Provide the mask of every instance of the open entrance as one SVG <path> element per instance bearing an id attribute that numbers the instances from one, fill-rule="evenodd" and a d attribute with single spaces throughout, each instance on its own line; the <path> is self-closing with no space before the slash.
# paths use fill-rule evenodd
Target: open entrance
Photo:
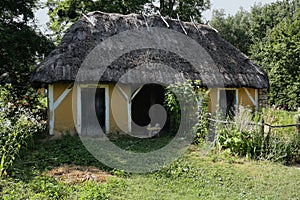
<path id="1" fill-rule="evenodd" d="M 219 89 L 219 108 L 222 114 L 226 117 L 233 118 L 235 114 L 237 103 L 237 90 L 233 89 Z"/>
<path id="2" fill-rule="evenodd" d="M 151 121 L 151 126 L 154 126 L 161 121 L 161 116 L 159 116 L 159 112 L 154 113 L 154 115 L 152 115 L 152 123 L 149 115 L 149 111 L 152 106 L 156 104 L 163 106 L 164 100 L 164 96 L 165 90 L 163 86 L 156 84 L 147 84 L 142 87 L 142 88 L 137 94 L 132 101 L 131 114 L 132 119 L 134 123 L 132 123 L 132 132 L 146 132 L 145 126 L 149 125 Z M 165 124 L 159 124 L 162 129 L 160 130 L 167 130 L 169 125 L 168 119 L 167 119 Z"/>

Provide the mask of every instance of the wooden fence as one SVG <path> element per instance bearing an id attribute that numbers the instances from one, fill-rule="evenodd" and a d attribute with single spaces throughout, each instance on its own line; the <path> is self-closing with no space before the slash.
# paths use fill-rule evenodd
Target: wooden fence
<path id="1" fill-rule="evenodd" d="M 266 123 L 265 122 L 263 118 L 261 122 L 250 122 L 247 124 L 252 125 L 260 126 L 262 127 L 262 131 L 264 134 L 265 130 L 265 127 L 269 127 L 269 130 L 271 130 L 271 128 L 284 128 L 291 127 L 295 126 L 298 132 L 299 138 L 300 136 L 300 114 L 299 114 L 296 120 L 295 124 L 278 125 L 273 125 Z M 213 122 L 225 124 L 235 123 L 235 122 L 223 120 L 219 120 L 210 118 L 208 118 L 208 120 Z"/>

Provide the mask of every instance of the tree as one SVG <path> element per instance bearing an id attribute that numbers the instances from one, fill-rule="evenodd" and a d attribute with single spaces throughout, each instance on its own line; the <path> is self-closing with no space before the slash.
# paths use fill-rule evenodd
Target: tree
<path id="1" fill-rule="evenodd" d="M 251 46 L 260 42 L 263 38 L 267 36 L 268 30 L 272 30 L 277 24 L 284 20 L 291 18 L 296 13 L 298 8 L 300 8 L 300 0 L 284 0 L 264 5 L 256 4 L 252 7 L 250 12 L 240 9 L 236 14 L 232 16 L 230 15 L 226 16 L 224 10 L 214 10 L 213 13 L 212 19 L 210 23 L 213 27 L 217 29 L 223 38 L 238 48 L 247 55 L 251 55 Z"/>
<path id="2" fill-rule="evenodd" d="M 297 15 L 290 19 L 285 20 L 276 25 L 273 29 L 267 32 L 268 36 L 263 38 L 261 42 L 253 48 L 253 58 L 269 72 L 270 85 L 271 89 L 270 94 L 270 100 L 271 104 L 279 105 L 295 111 L 300 105 L 300 57 L 300 9 Z"/>
<path id="3" fill-rule="evenodd" d="M 33 11 L 37 6 L 37 0 L 24 0 L 20 1 L 2 0 L 0 3 L 0 57 L 0 78 L 1 83 L 0 88 L 0 132 L 1 136 L 0 143 L 0 156 L 1 160 L 0 167 L 0 176 L 6 175 L 6 171 L 13 163 L 15 159 L 23 149 L 24 147 L 28 147 L 32 138 L 33 134 L 37 133 L 41 131 L 45 131 L 43 123 L 40 123 L 39 108 L 41 104 L 37 104 L 39 100 L 30 85 L 30 79 L 31 73 L 38 60 L 42 58 L 43 54 L 47 54 L 54 47 L 53 43 L 35 29 L 34 24 L 34 16 Z"/>
<path id="4" fill-rule="evenodd" d="M 49 13 L 50 21 L 49 28 L 53 31 L 59 43 L 62 36 L 70 25 L 74 23 L 81 16 L 83 12 L 99 11 L 111 13 L 119 13 L 123 14 L 138 13 L 143 12 L 152 14 L 160 11 L 161 14 L 165 16 L 169 16 L 173 18 L 177 18 L 177 14 L 181 15 L 180 16 L 181 20 L 190 20 L 190 16 L 194 16 L 196 20 L 200 22 L 203 11 L 209 9 L 210 5 L 210 0 L 160 0 L 158 5 L 152 0 L 84 0 L 48 0 L 47 5 L 49 8 Z"/>
<path id="5" fill-rule="evenodd" d="M 263 38 L 267 36 L 267 34 L 268 30 L 272 30 L 275 26 L 284 20 L 291 19 L 295 14 L 300 7 L 300 0 L 281 0 L 283 1 L 278 1 L 273 3 L 267 4 L 263 6 L 261 4 L 257 5 L 254 5 L 251 10 L 251 18 L 250 31 L 252 34 L 252 41 L 254 42 L 262 40 Z"/>
<path id="6" fill-rule="evenodd" d="M 211 26 L 218 30 L 220 34 L 224 39 L 232 44 L 245 54 L 249 53 L 250 46 L 253 42 L 252 43 L 251 32 L 249 31 L 250 23 L 250 17 L 251 17 L 250 13 L 242 9 L 240 9 L 235 15 L 231 16 L 232 15 L 226 16 L 224 10 L 214 10 L 213 13 L 212 19 L 210 22 Z"/>
<path id="7" fill-rule="evenodd" d="M 190 16 L 194 17 L 196 21 L 201 22 L 202 12 L 210 8 L 210 1 L 208 0 L 160 0 L 159 3 L 160 1 L 159 7 L 156 7 L 156 9 L 159 9 L 160 13 L 165 16 L 168 16 L 173 18 L 177 18 L 177 14 L 180 16 L 181 20 L 186 21 L 190 21 Z"/>
<path id="8" fill-rule="evenodd" d="M 43 55 L 48 53 L 54 47 L 51 41 L 50 41 L 33 27 L 34 21 L 34 16 L 33 11 L 37 6 L 36 0 L 29 0 L 17 1 L 3 0 L 0 4 L 0 35 L 1 33 L 0 42 L 0 55 L 1 53 L 0 62 L 1 67 L 0 70 L 0 74 L 4 80 L 1 82 L 10 82 L 12 86 L 13 94 L 17 98 L 21 98 L 26 92 L 30 86 L 30 77 L 36 63 Z"/>
<path id="9" fill-rule="evenodd" d="M 250 55 L 252 59 L 262 66 L 268 73 L 270 81 L 270 103 L 276 105 L 285 107 L 292 110 L 296 110 L 300 105 L 300 100 L 299 90 L 300 82 L 299 77 L 300 63 L 299 58 L 300 54 L 299 41 L 300 36 L 299 34 L 300 30 L 299 17 L 300 0 L 286 0 L 284 1 L 280 1 L 262 6 L 254 6 L 252 9 L 251 23 L 250 30 L 252 34 L 252 39 L 253 43 L 250 48 Z"/>
<path id="10" fill-rule="evenodd" d="M 225 16 L 224 12 L 220 11 L 214 11 L 213 18 L 211 22 L 212 26 L 218 30 L 223 38 L 228 41 L 248 55 L 265 69 L 268 73 L 270 81 L 270 103 L 286 107 L 293 110 L 300 106 L 299 85 L 300 87 L 299 74 L 300 67 L 299 58 L 299 30 L 300 32 L 299 16 L 300 0 L 284 0 L 262 6 L 263 5 L 254 5 L 249 13 L 242 10 L 233 16 Z"/>
<path id="11" fill-rule="evenodd" d="M 144 4 L 149 3 L 149 0 L 89 0 L 48 0 L 46 5 L 50 8 L 48 14 L 50 18 L 49 28 L 53 31 L 58 43 L 65 32 L 82 14 L 82 13 L 94 11 L 98 11 L 114 13 L 128 14 L 138 12 L 143 10 Z"/>

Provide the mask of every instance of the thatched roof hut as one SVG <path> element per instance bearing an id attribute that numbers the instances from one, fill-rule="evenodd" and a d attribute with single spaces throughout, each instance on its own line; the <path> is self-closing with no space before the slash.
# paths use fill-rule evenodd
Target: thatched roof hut
<path id="1" fill-rule="evenodd" d="M 209 104 L 209 109 L 212 113 L 219 107 L 227 111 L 236 110 L 239 105 L 248 105 L 256 108 L 267 103 L 266 97 L 269 86 L 268 76 L 265 71 L 237 49 L 220 37 L 216 30 L 208 26 L 166 18 L 159 16 L 149 16 L 145 20 L 144 16 L 133 14 L 129 15 L 111 14 L 99 12 L 93 12 L 82 17 L 72 25 L 62 39 L 61 43 L 39 64 L 32 76 L 31 81 L 35 87 L 48 87 L 49 113 L 49 133 L 59 132 L 76 129 L 78 133 L 99 131 L 98 121 L 105 132 L 118 131 L 130 132 L 139 128 L 144 129 L 150 123 L 148 113 L 150 106 L 157 104 L 163 105 L 164 99 L 164 88 L 159 84 L 153 84 L 152 80 L 157 80 L 158 76 L 165 85 L 169 83 L 163 81 L 171 80 L 175 82 L 185 79 L 201 80 L 202 86 L 210 89 L 209 94 L 211 100 Z M 119 55 L 113 60 L 107 63 L 96 60 L 104 57 L 100 51 L 96 55 L 93 63 L 85 64 L 92 52 L 101 45 L 105 48 L 112 48 L 105 43 L 115 36 L 119 36 L 129 32 L 137 34 L 131 38 L 134 45 L 142 48 L 130 49 L 125 53 Z M 171 45 L 181 44 L 175 48 L 155 48 L 151 46 L 138 46 L 142 41 L 136 30 L 152 30 L 153 35 L 157 35 L 154 30 L 164 30 L 170 34 L 177 33 L 176 37 Z M 175 76 L 166 69 L 147 71 L 149 66 L 154 63 L 163 66 L 170 67 L 176 71 Z M 195 44 L 200 47 L 201 52 L 194 51 L 189 44 Z M 187 49 L 192 53 L 186 56 L 181 56 L 182 49 Z M 141 84 L 146 76 L 151 84 Z M 157 44 L 166 44 L 170 41 L 156 41 Z M 86 84 L 84 76 L 93 83 Z M 132 70 L 136 70 L 133 75 L 127 76 Z M 80 72 L 84 67 L 83 79 Z M 142 32 L 149 37 L 148 31 Z M 99 119 L 92 123 L 90 119 Z M 119 82 L 126 83 L 119 87 Z M 189 39 L 182 41 L 180 37 Z M 72 85 L 75 80 L 78 84 Z M 161 39 L 159 33 L 157 39 Z M 122 45 L 127 42 L 121 41 Z"/>
<path id="2" fill-rule="evenodd" d="M 112 14 L 108 14 L 100 12 L 93 12 L 86 15 L 89 19 L 83 16 L 74 24 L 71 27 L 65 35 L 57 48 L 51 52 L 45 60 L 38 66 L 31 79 L 32 84 L 38 87 L 59 82 L 71 82 L 75 80 L 78 71 L 83 61 L 89 52 L 98 44 L 110 37 L 123 31 L 135 29 L 138 27 L 161 27 L 166 28 L 166 25 L 160 16 L 152 16 L 148 17 L 146 22 L 143 16 L 135 14 L 128 15 Z M 177 20 L 166 18 L 166 22 L 169 24 L 169 28 L 183 33 L 182 24 L 188 36 L 196 41 L 206 50 L 213 60 L 222 77 L 222 84 L 226 87 L 236 88 L 245 87 L 261 89 L 262 88 L 269 88 L 269 84 L 268 77 L 265 71 L 237 49 L 220 37 L 220 35 L 213 29 L 205 25 L 197 24 L 195 29 L 195 24 L 190 22 L 180 22 Z M 210 87 L 217 86 L 220 81 L 213 77 L 215 73 L 210 69 L 204 69 L 200 73 L 192 68 L 189 63 L 171 52 L 164 52 L 160 50 L 147 49 L 149 50 L 137 50 L 121 57 L 110 65 L 100 80 L 104 82 L 117 82 L 122 74 L 126 73 L 127 70 L 135 68 L 137 64 L 143 62 L 143 59 L 152 60 L 158 60 L 163 64 L 175 66 L 178 70 L 182 72 L 187 79 L 201 79 L 205 86 L 209 85 Z M 95 26 L 92 26 L 91 19 Z M 139 62 L 134 61 L 139 60 Z"/>

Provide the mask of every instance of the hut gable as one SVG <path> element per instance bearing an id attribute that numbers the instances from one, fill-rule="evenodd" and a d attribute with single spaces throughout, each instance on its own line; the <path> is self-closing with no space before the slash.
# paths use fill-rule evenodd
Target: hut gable
<path id="1" fill-rule="evenodd" d="M 39 65 L 33 74 L 31 81 L 35 86 L 40 86 L 43 84 L 51 84 L 59 82 L 73 82 L 83 61 L 90 51 L 100 43 L 106 39 L 123 31 L 135 29 L 141 27 L 147 27 L 146 22 L 141 15 L 133 14 L 128 15 L 110 14 L 99 12 L 92 12 L 87 15 L 89 20 L 83 17 L 73 24 L 62 39 L 58 47 L 50 53 L 48 57 Z M 213 60 L 222 76 L 225 87 L 232 87 L 236 88 L 243 87 L 258 88 L 256 89 L 269 88 L 269 82 L 266 72 L 233 46 L 221 38 L 215 30 L 205 25 L 196 24 L 197 30 L 193 23 L 186 22 L 182 22 L 188 36 L 195 40 L 206 50 Z M 169 52 L 162 52 L 158 50 L 150 49 L 146 49 L 142 51 L 131 52 L 130 55 L 122 56 L 110 65 L 100 80 L 106 82 L 117 82 L 119 77 L 128 70 L 136 67 L 136 58 L 140 63 L 147 53 L 147 59 L 158 60 L 165 64 L 171 64 L 184 74 L 185 77 L 193 79 L 200 79 L 202 78 L 197 71 L 193 70 L 189 63 L 177 57 Z M 147 21 L 148 27 L 161 27 L 166 28 L 165 22 L 158 16 L 148 16 Z M 177 20 L 165 18 L 171 29 L 183 33 L 183 30 Z M 208 77 L 213 76 L 213 72 L 210 73 L 210 69 L 204 69 L 203 73 Z M 211 82 L 212 85 L 217 85 L 217 82 Z M 166 59 L 171 57 L 173 59 Z"/>

